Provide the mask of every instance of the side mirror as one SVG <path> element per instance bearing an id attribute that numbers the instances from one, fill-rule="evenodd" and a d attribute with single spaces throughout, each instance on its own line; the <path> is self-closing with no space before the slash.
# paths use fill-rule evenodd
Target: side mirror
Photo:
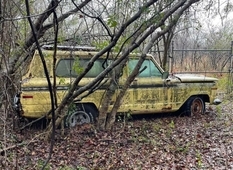
<path id="1" fill-rule="evenodd" d="M 169 72 L 165 71 L 164 73 L 163 71 L 162 78 L 163 79 L 167 79 L 169 75 Z"/>

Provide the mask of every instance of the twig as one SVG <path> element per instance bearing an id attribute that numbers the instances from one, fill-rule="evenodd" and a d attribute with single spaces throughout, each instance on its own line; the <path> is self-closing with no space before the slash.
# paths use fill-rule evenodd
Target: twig
<path id="1" fill-rule="evenodd" d="M 21 146 L 28 145 L 36 141 L 39 141 L 37 140 L 32 140 L 27 143 L 25 141 L 20 143 L 18 143 L 14 145 L 4 148 L 0 150 L 0 155 L 3 156 L 5 155 L 6 151 L 14 149 Z"/>

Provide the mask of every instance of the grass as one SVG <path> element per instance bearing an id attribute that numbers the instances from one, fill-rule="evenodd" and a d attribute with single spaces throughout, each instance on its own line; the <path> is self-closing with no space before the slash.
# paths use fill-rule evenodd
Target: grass
<path id="1" fill-rule="evenodd" d="M 230 85 L 233 83 L 229 82 L 229 77 L 226 75 L 218 79 L 218 90 L 221 91 L 227 91 L 227 89 L 229 86 Z"/>

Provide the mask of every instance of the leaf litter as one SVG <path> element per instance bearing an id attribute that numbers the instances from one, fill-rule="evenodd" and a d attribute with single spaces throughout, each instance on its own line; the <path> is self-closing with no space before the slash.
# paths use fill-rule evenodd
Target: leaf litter
<path id="1" fill-rule="evenodd" d="M 111 132 L 97 132 L 93 125 L 78 126 L 71 129 L 66 129 L 66 136 L 60 136 L 58 129 L 55 144 L 51 159 L 46 169 L 65 169 L 69 170 L 76 169 L 128 169 L 153 169 L 157 170 L 172 169 L 176 170 L 217 169 L 233 169 L 233 128 L 232 103 L 226 102 L 219 106 L 212 108 L 204 114 L 195 117 L 177 116 L 152 116 L 140 118 L 135 118 L 132 120 L 124 122 L 118 121 Z M 27 129 L 20 135 L 15 132 L 11 132 L 17 139 L 21 136 L 19 141 L 14 139 L 8 138 L 8 146 L 16 144 L 18 142 L 24 142 L 25 144 L 8 151 L 5 155 L 0 155 L 0 169 L 41 169 L 48 156 L 49 152 L 50 143 L 44 141 L 43 130 L 33 129 Z"/>

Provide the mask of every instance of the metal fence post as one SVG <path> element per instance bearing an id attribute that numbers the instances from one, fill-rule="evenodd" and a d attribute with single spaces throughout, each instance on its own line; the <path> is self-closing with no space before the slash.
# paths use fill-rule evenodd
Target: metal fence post
<path id="1" fill-rule="evenodd" d="M 229 70 L 228 85 L 227 91 L 228 93 L 232 92 L 233 88 L 232 90 L 233 75 L 232 77 L 233 67 L 232 69 L 233 64 L 232 61 L 233 63 L 232 59 L 233 55 L 233 40 L 231 43 L 230 58 L 230 66 Z"/>

